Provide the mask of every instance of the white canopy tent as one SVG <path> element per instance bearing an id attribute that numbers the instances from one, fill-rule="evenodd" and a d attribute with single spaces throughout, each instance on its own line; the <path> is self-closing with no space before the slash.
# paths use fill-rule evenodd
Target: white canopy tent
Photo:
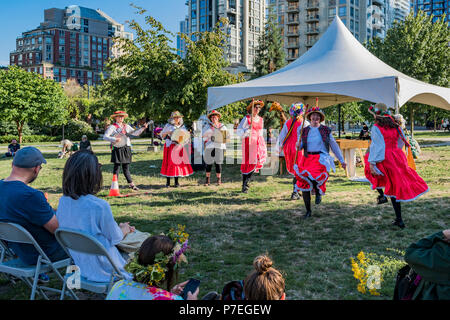
<path id="1" fill-rule="evenodd" d="M 317 96 L 321 108 L 345 102 L 365 100 L 377 103 L 382 102 L 388 106 L 398 108 L 409 101 L 430 105 L 445 109 L 450 110 L 450 89 L 428 84 L 409 77 L 387 65 L 372 54 L 356 40 L 339 18 L 337 16 L 327 30 L 312 48 L 299 58 L 285 67 L 271 74 L 246 82 L 220 87 L 208 87 L 208 96 L 207 109 L 212 110 L 237 101 L 246 100 L 254 98 L 289 104 L 296 102 L 301 102 L 313 105 Z"/>

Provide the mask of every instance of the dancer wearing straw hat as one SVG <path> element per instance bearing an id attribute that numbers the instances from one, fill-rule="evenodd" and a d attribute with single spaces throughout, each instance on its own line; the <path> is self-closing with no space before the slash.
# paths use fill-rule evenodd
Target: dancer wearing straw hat
<path id="1" fill-rule="evenodd" d="M 259 100 L 253 100 L 247 107 L 247 114 L 241 121 L 238 127 L 237 134 L 243 138 L 242 145 L 242 155 L 241 172 L 243 177 L 242 192 L 247 194 L 249 187 L 249 182 L 253 172 L 259 172 L 266 160 L 267 154 L 267 150 L 263 135 L 264 125 L 263 118 L 258 115 L 259 112 L 264 105 L 264 102 Z"/>
<path id="2" fill-rule="evenodd" d="M 215 168 L 217 180 L 217 185 L 221 185 L 222 181 L 221 177 L 223 160 L 224 160 L 224 153 L 226 149 L 226 142 L 227 130 L 226 126 L 220 123 L 221 113 L 213 109 L 207 116 L 210 122 L 203 127 L 203 132 L 202 136 L 205 143 L 204 153 L 204 157 L 206 165 L 206 178 L 205 185 L 210 185 L 210 177 L 213 163 L 215 164 Z"/>
<path id="3" fill-rule="evenodd" d="M 170 178 L 174 178 L 175 182 L 174 187 L 180 187 L 178 178 L 193 175 L 193 170 L 190 163 L 190 157 L 187 147 L 190 136 L 184 125 L 183 116 L 179 111 L 172 112 L 167 124 L 164 127 L 160 134 L 163 140 L 165 139 L 163 158 L 163 161 L 160 174 L 167 178 L 166 187 L 170 187 Z"/>
<path id="4" fill-rule="evenodd" d="M 131 189 L 135 190 L 139 190 L 134 184 L 131 177 L 129 166 L 132 161 L 132 157 L 130 136 L 139 136 L 147 128 L 148 124 L 146 123 L 140 128 L 136 130 L 127 124 L 124 123 L 124 119 L 128 117 L 128 114 L 124 111 L 116 111 L 111 117 L 115 122 L 106 129 L 103 139 L 107 141 L 111 142 L 111 162 L 114 163 L 113 174 L 118 176 L 121 165 L 122 167 L 123 173 Z"/>
<path id="5" fill-rule="evenodd" d="M 374 115 L 375 123 L 371 130 L 371 140 L 370 151 L 368 157 L 369 168 L 370 172 L 366 171 L 366 175 L 370 182 L 373 188 L 385 188 L 384 195 L 391 198 L 391 202 L 395 212 L 396 218 L 392 224 L 401 228 L 405 227 L 402 217 L 401 210 L 401 202 L 407 202 L 415 200 L 429 190 L 427 185 L 417 172 L 409 167 L 406 156 L 402 149 L 404 145 L 409 146 L 402 129 L 392 116 L 386 105 L 379 103 L 369 108 L 369 112 Z"/>
<path id="6" fill-rule="evenodd" d="M 300 199 L 300 195 L 295 189 L 296 181 L 294 167 L 294 162 L 296 157 L 296 164 L 299 165 L 303 156 L 300 154 L 296 156 L 297 151 L 296 149 L 296 145 L 298 138 L 298 129 L 302 127 L 303 121 L 303 114 L 305 107 L 302 103 L 295 103 L 290 106 L 289 113 L 291 118 L 285 122 L 278 138 L 278 144 L 279 152 L 283 151 L 287 170 L 293 177 L 293 191 L 291 195 L 291 200 L 295 200 Z"/>
<path id="7" fill-rule="evenodd" d="M 335 172 L 334 158 L 329 155 L 330 148 L 337 157 L 345 170 L 346 165 L 340 149 L 331 133 L 331 129 L 329 127 L 319 124 L 325 120 L 325 116 L 318 106 L 308 110 L 305 117 L 310 122 L 310 126 L 303 129 L 298 135 L 297 150 L 303 150 L 303 155 L 299 165 L 294 164 L 295 175 L 297 182 L 295 187 L 296 191 L 302 191 L 302 195 L 306 210 L 304 218 L 311 217 L 311 190 L 316 194 L 315 204 L 320 204 L 322 195 L 324 195 L 326 190 L 326 181 L 328 180 L 330 168 Z"/>

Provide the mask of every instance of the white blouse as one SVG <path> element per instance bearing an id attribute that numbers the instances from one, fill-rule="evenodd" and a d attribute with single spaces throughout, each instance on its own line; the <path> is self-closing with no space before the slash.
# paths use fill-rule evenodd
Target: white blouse
<path id="1" fill-rule="evenodd" d="M 369 148 L 369 155 L 368 162 L 374 164 L 383 161 L 385 158 L 385 143 L 384 138 L 381 132 L 378 127 L 374 125 L 371 130 L 371 144 Z M 404 142 L 399 135 L 397 144 L 398 148 L 402 149 L 404 145 Z M 402 129 L 400 128 L 402 136 L 405 137 Z"/>
<path id="2" fill-rule="evenodd" d="M 122 127 L 117 128 L 113 125 L 110 125 L 105 132 L 103 139 L 112 143 L 116 142 L 115 136 L 120 134 L 122 131 Z M 127 134 L 126 141 L 127 141 L 126 145 L 131 147 L 131 143 L 129 135 L 135 136 L 136 137 L 140 135 L 145 129 L 145 127 L 140 128 L 136 130 L 126 123 L 124 126 Z"/>
<path id="3" fill-rule="evenodd" d="M 174 124 L 167 123 L 164 127 L 162 131 L 160 133 L 161 136 L 166 133 L 168 133 L 170 134 L 165 137 L 165 146 L 168 147 L 173 143 L 170 138 L 172 136 L 170 136 L 173 131 L 177 129 L 181 129 L 182 130 L 187 131 L 184 125 L 185 124 L 183 124 L 179 126 L 172 125 Z"/>
<path id="4" fill-rule="evenodd" d="M 241 121 L 237 129 L 237 134 L 242 138 L 249 137 L 251 132 L 251 126 L 248 122 L 247 117 L 246 115 Z M 255 123 L 263 120 L 264 119 L 259 116 L 255 116 L 254 119 Z M 260 130 L 259 135 L 259 136 L 263 136 L 263 131 L 265 130 Z"/>
<path id="5" fill-rule="evenodd" d="M 227 129 L 225 125 L 221 124 L 220 128 L 216 128 L 213 126 L 208 124 L 203 127 L 203 132 L 202 136 L 203 140 L 205 143 L 205 149 L 214 148 L 226 150 L 226 143 L 215 142 L 211 140 L 215 130 L 220 130 L 222 134 L 222 132 L 227 132 Z"/>

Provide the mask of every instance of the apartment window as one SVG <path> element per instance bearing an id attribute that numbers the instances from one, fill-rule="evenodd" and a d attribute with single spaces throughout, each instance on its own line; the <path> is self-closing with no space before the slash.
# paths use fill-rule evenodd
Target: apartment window
<path id="1" fill-rule="evenodd" d="M 89 31 L 87 27 L 84 27 L 83 30 L 84 33 L 88 33 Z"/>
<path id="2" fill-rule="evenodd" d="M 350 7 L 350 16 L 353 17 L 354 17 L 354 8 L 352 7 Z"/>
<path id="3" fill-rule="evenodd" d="M 65 45 L 65 39 L 61 38 L 59 40 L 59 44 L 61 45 Z"/>
<path id="4" fill-rule="evenodd" d="M 334 17 L 336 14 L 336 8 L 334 7 L 330 8 L 329 9 L 329 17 Z"/>
<path id="5" fill-rule="evenodd" d="M 51 51 L 51 45 L 46 45 L 46 51 Z"/>
<path id="6" fill-rule="evenodd" d="M 347 7 L 339 7 L 339 15 L 340 17 L 345 16 L 346 16 L 347 12 L 346 11 Z"/>
<path id="7" fill-rule="evenodd" d="M 98 45 L 97 48 L 98 51 L 101 51 L 102 50 L 102 46 L 100 45 Z"/>
<path id="8" fill-rule="evenodd" d="M 96 42 L 97 40 L 96 36 L 93 36 L 92 38 L 92 42 Z"/>
<path id="9" fill-rule="evenodd" d="M 339 0 L 339 4 L 346 4 L 347 2 L 347 0 Z"/>
<path id="10" fill-rule="evenodd" d="M 40 36 L 38 39 L 38 44 L 41 44 L 42 43 L 42 39 Z"/>
<path id="11" fill-rule="evenodd" d="M 66 69 L 61 69 L 61 76 L 66 76 L 67 74 Z"/>
<path id="12" fill-rule="evenodd" d="M 31 44 L 34 45 L 36 43 L 35 38 L 32 38 L 31 40 Z"/>
<path id="13" fill-rule="evenodd" d="M 60 37 L 64 37 L 65 35 L 65 31 L 61 30 L 59 30 L 59 35 Z"/>
<path id="14" fill-rule="evenodd" d="M 87 19 L 82 19 L 82 21 L 83 25 L 87 26 L 89 24 L 89 20 Z"/>
<path id="15" fill-rule="evenodd" d="M 54 73 L 55 75 L 59 75 L 60 71 L 60 69 L 55 67 L 54 69 Z"/>

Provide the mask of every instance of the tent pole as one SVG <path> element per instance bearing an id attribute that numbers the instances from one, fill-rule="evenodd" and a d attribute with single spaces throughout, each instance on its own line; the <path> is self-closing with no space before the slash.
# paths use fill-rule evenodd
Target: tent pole
<path id="1" fill-rule="evenodd" d="M 339 103 L 338 108 L 338 138 L 341 138 L 341 106 Z"/>

